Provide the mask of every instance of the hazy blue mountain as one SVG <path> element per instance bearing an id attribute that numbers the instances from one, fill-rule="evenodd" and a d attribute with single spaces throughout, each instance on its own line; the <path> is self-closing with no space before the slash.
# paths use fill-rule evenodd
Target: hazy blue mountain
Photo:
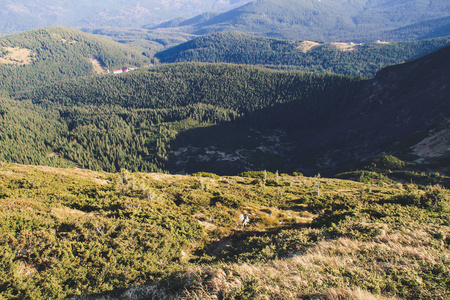
<path id="1" fill-rule="evenodd" d="M 322 1 L 310 0 L 258 0 L 218 15 L 212 15 L 207 21 L 202 18 L 196 23 L 194 18 L 184 24 L 178 24 L 176 28 L 198 34 L 235 30 L 265 36 L 290 39 L 310 39 L 318 41 L 367 41 L 376 40 L 384 37 L 383 33 L 403 27 L 430 20 L 448 17 L 450 13 L 450 6 L 448 1 L 442 0 L 425 1 L 415 0 L 410 1 L 394 0 L 389 1 L 383 0 L 366 1 L 362 0 L 326 0 Z"/>
<path id="2" fill-rule="evenodd" d="M 7 32 L 18 32 L 41 27 L 58 25 L 75 27 L 88 26 L 96 27 L 101 26 L 137 27 L 149 23 L 156 23 L 178 17 L 191 17 L 207 11 L 223 11 L 240 6 L 248 2 L 247 0 L 215 0 L 211 1 L 205 0 L 194 1 L 188 0 L 112 0 L 101 1 L 83 0 L 78 1 L 58 0 L 2 0 L 0 11 L 0 31 Z"/>
<path id="3" fill-rule="evenodd" d="M 383 39 L 388 40 L 417 40 L 431 38 L 446 36 L 450 33 L 450 16 L 447 17 L 429 20 L 424 21 L 410 25 L 386 32 L 382 35 Z"/>

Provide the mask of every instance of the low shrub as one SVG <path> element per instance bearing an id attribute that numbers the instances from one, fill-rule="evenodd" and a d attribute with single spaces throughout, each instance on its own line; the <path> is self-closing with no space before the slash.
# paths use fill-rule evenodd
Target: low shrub
<path id="1" fill-rule="evenodd" d="M 207 172 L 196 172 L 198 173 L 193 173 L 192 176 L 201 177 L 206 177 L 215 179 L 219 179 L 221 177 L 218 175 L 213 173 Z"/>

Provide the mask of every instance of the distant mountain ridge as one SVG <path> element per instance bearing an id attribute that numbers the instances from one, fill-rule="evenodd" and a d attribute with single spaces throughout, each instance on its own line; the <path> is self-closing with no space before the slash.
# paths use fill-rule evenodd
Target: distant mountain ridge
<path id="1" fill-rule="evenodd" d="M 237 32 L 220 32 L 212 34 L 205 35 L 158 53 L 154 56 L 163 63 L 184 62 L 207 62 L 214 63 L 221 62 L 241 64 L 261 65 L 281 69 L 297 69 L 305 71 L 320 72 L 324 73 L 329 72 L 345 75 L 372 76 L 383 67 L 411 60 L 427 54 L 447 45 L 450 43 L 450 36 L 428 40 L 410 42 L 374 43 L 361 44 L 347 43 L 319 43 L 311 41 L 298 41 L 274 39 L 254 36 Z"/>
<path id="2" fill-rule="evenodd" d="M 386 1 L 380 0 L 372 1 L 354 0 L 348 1 L 340 0 L 336 1 L 326 0 L 322 1 L 304 0 L 257 0 L 240 7 L 217 15 L 211 15 L 209 19 L 199 18 L 193 19 L 185 25 L 181 24 L 177 25 L 178 29 L 201 35 L 214 32 L 235 30 L 262 36 L 290 39 L 311 39 L 317 41 L 333 42 L 338 41 L 371 41 L 382 38 L 393 30 L 418 23 L 450 16 L 450 6 L 447 1 L 439 0 L 430 1 L 426 4 L 419 0 L 405 1 Z M 449 24 L 447 19 L 439 21 L 442 23 Z M 436 24 L 437 27 L 443 24 Z"/>
<path id="3" fill-rule="evenodd" d="M 403 27 L 390 31 L 385 32 L 382 36 L 384 40 L 421 40 L 423 39 L 440 37 L 448 35 L 450 32 L 450 16 L 447 17 L 429 20 L 424 21 Z"/>
<path id="4" fill-rule="evenodd" d="M 150 23 L 156 23 L 176 17 L 191 17 L 207 11 L 223 11 L 240 6 L 249 1 L 243 0 L 216 0 L 212 1 L 202 0 L 197 1 L 183 0 L 126 0 L 116 1 L 112 0 L 98 1 L 82 0 L 78 1 L 56 0 L 37 1 L 27 0 L 3 0 L 0 9 L 0 32 L 19 32 L 48 26 L 93 27 L 105 26 L 122 27 L 137 27 Z"/>

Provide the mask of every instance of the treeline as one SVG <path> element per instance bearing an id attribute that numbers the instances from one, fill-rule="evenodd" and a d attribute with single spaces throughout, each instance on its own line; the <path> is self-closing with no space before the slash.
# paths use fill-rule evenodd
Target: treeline
<path id="1" fill-rule="evenodd" d="M 260 65 L 283 69 L 297 69 L 305 71 L 371 77 L 383 67 L 408 61 L 423 56 L 449 44 L 450 37 L 411 42 L 375 43 L 369 43 L 361 45 L 344 44 L 348 49 L 344 51 L 335 45 L 327 43 L 314 43 L 309 50 L 307 45 L 299 41 L 281 40 L 262 37 L 257 37 L 237 32 L 222 32 L 200 37 L 158 53 L 154 56 L 163 63 L 184 62 L 208 62 L 215 63 L 222 62 L 239 64 Z"/>
<path id="2" fill-rule="evenodd" d="M 6 47 L 30 50 L 29 58 L 32 63 L 18 66 L 10 64 L 0 64 L 0 88 L 13 92 L 26 88 L 30 89 L 48 83 L 66 79 L 94 74 L 94 68 L 90 59 L 96 59 L 100 65 L 111 70 L 125 66 L 134 66 L 141 67 L 150 63 L 150 59 L 144 56 L 138 52 L 118 43 L 72 29 L 61 27 L 51 27 L 42 29 L 33 30 L 0 39 L 0 49 L 3 49 L 2 56 L 7 55 Z"/>

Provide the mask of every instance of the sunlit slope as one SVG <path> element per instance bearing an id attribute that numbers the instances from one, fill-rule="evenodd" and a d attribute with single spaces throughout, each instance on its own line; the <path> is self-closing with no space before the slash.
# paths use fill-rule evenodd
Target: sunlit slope
<path id="1" fill-rule="evenodd" d="M 173 299 L 212 298 L 218 295 L 224 299 L 253 299 L 261 295 L 278 299 L 317 296 L 331 300 L 333 294 L 352 296 L 360 295 L 360 299 L 410 298 L 445 299 L 449 291 L 448 278 L 450 274 L 449 225 L 449 192 L 439 186 L 424 188 L 409 184 L 402 185 L 382 178 L 362 183 L 316 177 L 312 178 L 265 172 L 247 172 L 238 177 L 222 177 L 209 173 L 200 173 L 193 176 L 121 172 L 111 173 L 6 164 L 1 163 L 0 169 L 0 248 L 2 255 L 0 262 L 0 296 L 9 299 L 61 299 L 80 296 L 97 299 L 107 292 L 115 299 Z"/>
<path id="2" fill-rule="evenodd" d="M 0 39 L 0 88 L 5 90 L 14 92 L 22 89 L 35 87 L 53 82 L 81 76 L 92 75 L 99 73 L 106 73 L 108 69 L 111 71 L 116 68 L 129 67 L 142 67 L 150 63 L 149 59 L 136 51 L 113 41 L 76 30 L 62 27 L 50 27 L 41 29 L 33 30 Z"/>

